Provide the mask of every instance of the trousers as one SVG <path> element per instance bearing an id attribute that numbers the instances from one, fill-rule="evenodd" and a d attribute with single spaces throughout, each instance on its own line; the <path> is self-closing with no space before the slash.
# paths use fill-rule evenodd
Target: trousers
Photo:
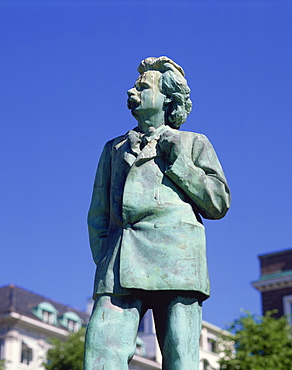
<path id="1" fill-rule="evenodd" d="M 116 296 L 104 294 L 97 297 L 95 301 L 92 314 L 87 329 L 85 341 L 85 347 L 84 370 L 128 370 L 128 365 L 135 353 L 137 333 L 140 321 L 147 310 L 151 308 L 153 312 L 157 338 L 162 354 L 162 370 L 199 370 L 199 341 L 202 323 L 202 305 L 197 298 L 185 295 L 181 292 L 177 293 L 168 291 L 150 292 L 141 291 L 122 296 Z"/>

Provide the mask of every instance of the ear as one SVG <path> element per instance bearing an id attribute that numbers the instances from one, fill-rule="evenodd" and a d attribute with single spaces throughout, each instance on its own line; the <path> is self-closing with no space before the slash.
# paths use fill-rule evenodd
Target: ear
<path id="1" fill-rule="evenodd" d="M 171 102 L 172 102 L 173 99 L 170 97 L 166 97 L 164 101 L 165 104 L 167 104 Z"/>

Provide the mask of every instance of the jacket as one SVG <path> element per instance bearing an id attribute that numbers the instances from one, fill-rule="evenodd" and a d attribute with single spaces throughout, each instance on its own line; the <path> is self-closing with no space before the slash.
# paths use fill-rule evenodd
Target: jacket
<path id="1" fill-rule="evenodd" d="M 96 264 L 96 272 L 93 296 L 104 293 L 127 294 L 133 289 L 154 290 L 177 290 L 197 292 L 204 299 L 208 298 L 210 291 L 206 254 L 205 230 L 201 217 L 208 219 L 220 219 L 226 214 L 230 204 L 230 192 L 221 166 L 212 146 L 205 135 L 176 130 L 164 125 L 160 130 L 160 135 L 166 130 L 179 133 L 182 144 L 182 150 L 171 166 L 161 152 L 158 144 L 159 138 L 150 141 L 141 151 L 137 150 L 137 145 L 131 142 L 129 133 L 107 142 L 101 155 L 95 179 L 94 188 L 88 218 L 90 244 L 93 257 Z"/>

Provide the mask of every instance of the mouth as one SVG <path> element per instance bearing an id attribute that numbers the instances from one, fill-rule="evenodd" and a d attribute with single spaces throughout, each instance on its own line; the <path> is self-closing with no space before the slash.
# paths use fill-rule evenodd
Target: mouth
<path id="1" fill-rule="evenodd" d="M 133 109 L 134 109 L 140 105 L 140 101 L 139 101 L 136 99 L 132 97 L 129 97 L 127 100 L 127 105 L 128 109 L 132 110 Z"/>

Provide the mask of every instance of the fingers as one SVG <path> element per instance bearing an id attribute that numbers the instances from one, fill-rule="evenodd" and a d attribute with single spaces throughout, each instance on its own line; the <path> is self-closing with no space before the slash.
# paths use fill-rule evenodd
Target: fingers
<path id="1" fill-rule="evenodd" d="M 165 131 L 161 136 L 159 140 L 159 145 L 162 152 L 166 159 L 169 163 L 173 164 L 177 157 L 180 152 L 180 146 L 181 148 L 180 141 L 180 135 L 178 134 L 174 134 L 169 131 Z"/>

